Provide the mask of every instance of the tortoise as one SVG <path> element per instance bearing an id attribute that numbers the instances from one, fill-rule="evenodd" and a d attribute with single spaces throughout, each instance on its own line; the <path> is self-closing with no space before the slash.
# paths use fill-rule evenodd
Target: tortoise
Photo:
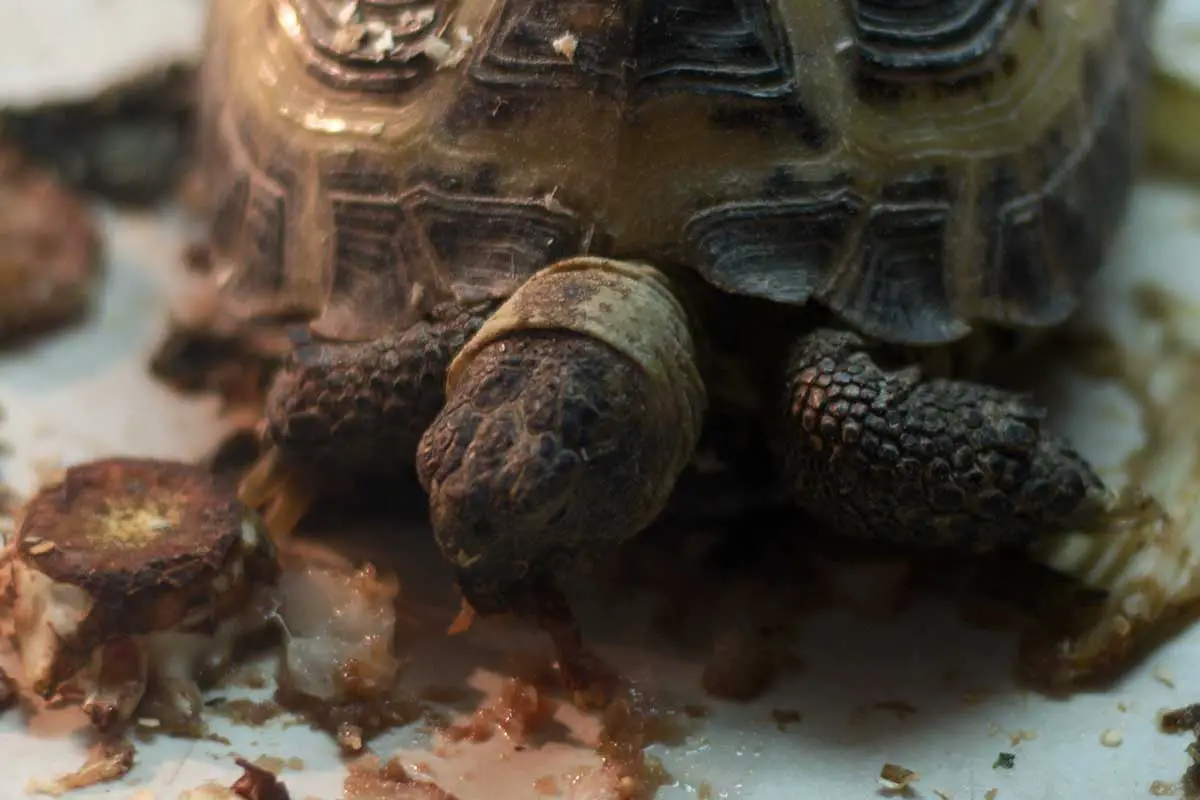
<path id="1" fill-rule="evenodd" d="M 247 502 L 269 505 L 277 533 L 293 526 L 315 490 L 338 476 L 415 473 L 427 495 L 433 532 L 471 608 L 533 616 L 567 643 L 561 581 L 657 519 L 714 420 L 744 420 L 772 458 L 771 472 L 796 506 L 832 530 L 865 540 L 971 550 L 1020 547 L 1095 519 L 1112 495 L 1083 456 L 1050 430 L 1038 399 L 979 378 L 992 356 L 1071 320 L 1122 224 L 1139 161 L 1153 3 L 1145 0 L 387 0 L 216 0 L 211 11 L 200 78 L 198 137 L 221 312 L 249 326 L 278 326 L 293 338 L 264 402 L 261 460 L 242 484 Z"/>

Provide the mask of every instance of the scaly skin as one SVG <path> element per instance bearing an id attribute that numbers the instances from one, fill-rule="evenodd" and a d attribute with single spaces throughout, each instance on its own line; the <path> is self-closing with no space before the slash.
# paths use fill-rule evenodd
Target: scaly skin
<path id="1" fill-rule="evenodd" d="M 1105 488 L 1086 461 L 1064 441 L 1043 429 L 1044 411 L 1024 397 L 981 384 L 952 380 L 923 380 L 915 367 L 888 372 L 874 362 L 863 339 L 850 332 L 820 329 L 804 336 L 791 352 L 786 366 L 785 425 L 790 439 L 784 460 L 786 479 L 799 505 L 840 532 L 917 544 L 977 548 L 1028 543 L 1082 521 L 1104 507 Z"/>
<path id="2" fill-rule="evenodd" d="M 399 333 L 362 343 L 321 343 L 303 340 L 277 373 L 268 397 L 266 411 L 266 441 L 277 448 L 284 461 L 316 476 L 345 472 L 386 474 L 413 467 L 418 440 L 444 404 L 446 369 L 455 355 L 495 308 L 494 303 L 468 307 L 447 305 L 435 309 L 430 318 Z"/>

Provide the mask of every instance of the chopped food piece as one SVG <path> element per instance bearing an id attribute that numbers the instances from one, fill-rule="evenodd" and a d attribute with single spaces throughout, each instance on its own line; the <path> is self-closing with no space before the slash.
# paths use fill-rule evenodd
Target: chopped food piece
<path id="1" fill-rule="evenodd" d="M 1120 746 L 1123 742 L 1123 734 L 1119 731 L 1115 729 L 1107 729 L 1100 735 L 1100 743 L 1106 747 L 1114 748 Z"/>
<path id="2" fill-rule="evenodd" d="M 940 800 L 953 800 L 952 796 L 947 792 L 943 790 L 938 789 L 934 789 L 933 792 Z"/>
<path id="3" fill-rule="evenodd" d="M 129 772 L 134 763 L 135 753 L 133 746 L 125 741 L 100 743 L 93 747 L 85 764 L 77 771 L 62 775 L 48 782 L 37 780 L 31 782 L 26 788 L 27 793 L 55 796 L 60 796 L 70 791 L 89 787 L 102 783 L 118 780 Z"/>
<path id="4" fill-rule="evenodd" d="M 284 689 L 328 703 L 385 695 L 392 691 L 400 664 L 393 651 L 396 619 L 395 603 L 400 589 L 396 580 L 380 578 L 370 564 L 354 570 L 347 564 L 289 551 L 283 558 L 284 569 L 279 581 L 280 598 L 279 619 L 285 632 L 285 652 L 278 681 Z"/>
<path id="5" fill-rule="evenodd" d="M 919 773 L 902 766 L 888 763 L 884 765 L 880 772 L 879 783 L 882 790 L 886 793 L 907 793 L 911 791 L 911 785 L 919 780 Z"/>
<path id="6" fill-rule="evenodd" d="M 26 678 L 34 692 L 48 700 L 73 679 L 84 692 L 84 709 L 100 728 L 129 721 L 149 687 L 164 700 L 166 710 L 179 716 L 169 724 L 185 726 L 198 718 L 201 703 L 196 681 L 227 666 L 236 642 L 265 628 L 273 608 L 272 585 L 278 572 L 272 546 L 253 516 L 226 489 L 202 469 L 181 463 L 143 459 L 107 459 L 68 468 L 60 482 L 43 488 L 27 505 L 9 569 L 13 595 L 15 639 Z"/>
<path id="7" fill-rule="evenodd" d="M 986 792 L 984 796 L 984 800 L 996 800 L 998 793 L 998 788 L 991 788 Z"/>
<path id="8" fill-rule="evenodd" d="M 281 604 L 277 619 L 284 633 L 284 655 L 280 664 L 277 696 L 282 704 L 305 715 L 312 723 L 336 735 L 342 749 L 356 753 L 376 733 L 419 719 L 426 710 L 420 702 L 398 689 L 400 661 L 395 654 L 396 600 L 400 589 L 394 577 L 379 577 L 370 564 L 357 568 L 332 553 L 310 549 L 292 541 L 282 553 L 283 572 L 280 581 Z"/>
<path id="9" fill-rule="evenodd" d="M 35 167 L 12 147 L 0 145 L 0 342 L 60 327 L 82 316 L 92 304 L 100 277 L 103 242 L 95 222 L 86 204 L 48 174 Z"/>
<path id="10" fill-rule="evenodd" d="M 1012 753 L 1000 752 L 993 764 L 993 769 L 1012 769 L 1015 765 L 1016 755 Z"/>

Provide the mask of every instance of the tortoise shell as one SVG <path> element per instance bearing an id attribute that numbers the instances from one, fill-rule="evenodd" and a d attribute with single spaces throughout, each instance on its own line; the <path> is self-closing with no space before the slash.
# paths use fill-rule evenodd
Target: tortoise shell
<path id="1" fill-rule="evenodd" d="M 719 290 L 795 305 L 816 301 L 865 334 L 896 343 L 935 344 L 958 340 L 981 323 L 1034 329 L 1065 321 L 1121 223 L 1140 148 L 1139 115 L 1153 0 L 363 0 L 215 0 L 209 24 L 201 88 L 202 166 L 209 180 L 214 249 L 227 308 L 242 317 L 305 316 L 316 334 L 340 341 L 369 339 L 414 319 L 430 301 L 505 297 L 531 274 L 558 259 L 588 253 L 688 265 Z"/>

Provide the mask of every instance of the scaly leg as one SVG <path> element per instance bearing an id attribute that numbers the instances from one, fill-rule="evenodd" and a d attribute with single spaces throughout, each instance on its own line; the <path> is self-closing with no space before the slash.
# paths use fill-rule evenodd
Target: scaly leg
<path id="1" fill-rule="evenodd" d="M 365 343 L 328 343 L 303 339 L 278 372 L 268 396 L 265 417 L 265 453 L 242 481 L 241 497 L 250 507 L 263 508 L 268 528 L 276 538 L 286 537 L 300 520 L 317 491 L 317 485 L 355 474 L 398 474 L 413 467 L 419 437 L 443 406 L 445 373 L 452 359 L 495 309 L 496 303 L 473 306 L 441 306 L 429 318 L 395 334 Z"/>
<path id="2" fill-rule="evenodd" d="M 890 372 L 877 365 L 863 339 L 850 332 L 822 329 L 805 335 L 791 351 L 785 371 L 786 478 L 798 504 L 837 531 L 916 544 L 979 548 L 1028 544 L 1038 537 L 1085 523 L 1105 507 L 1106 489 L 1089 465 L 1067 442 L 1044 429 L 1044 411 L 1023 396 L 972 382 L 938 379 L 923 380 L 915 367 Z"/>

